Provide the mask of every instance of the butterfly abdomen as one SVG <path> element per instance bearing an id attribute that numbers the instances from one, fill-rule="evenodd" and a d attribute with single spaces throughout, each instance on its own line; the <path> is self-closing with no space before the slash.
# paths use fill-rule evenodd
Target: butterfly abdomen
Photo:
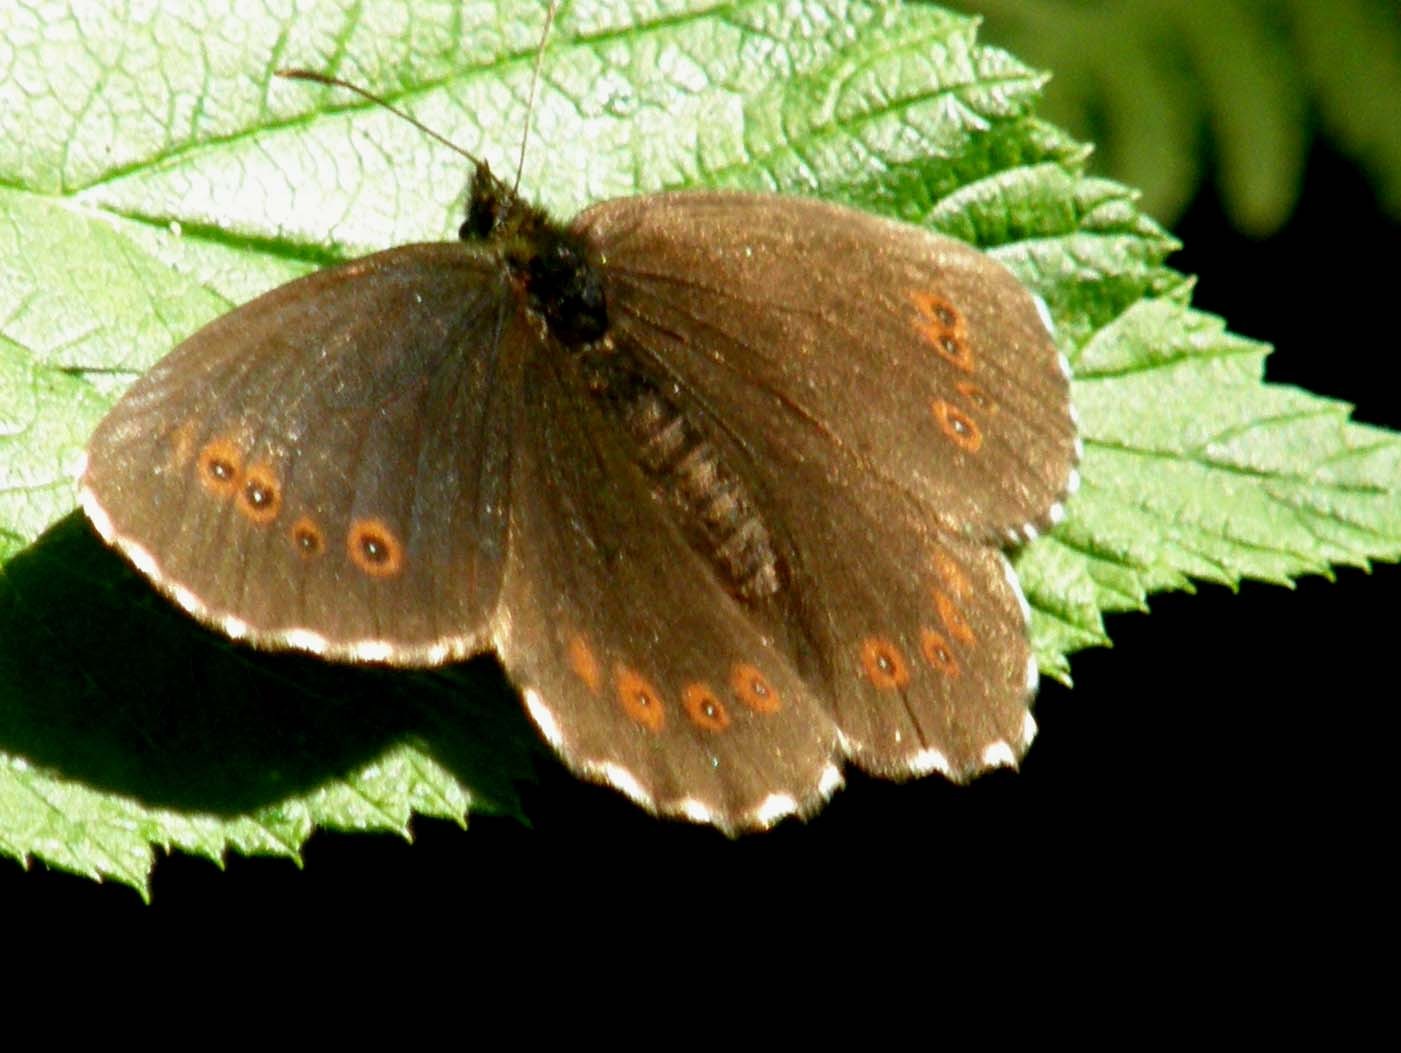
<path id="1" fill-rule="evenodd" d="M 756 600 L 779 591 L 781 581 L 771 537 L 744 483 L 725 463 L 719 451 L 696 424 L 651 385 L 633 379 L 621 408 L 636 447 L 640 466 L 660 484 L 684 518 L 688 534 L 719 573 L 727 588 L 742 599 Z"/>

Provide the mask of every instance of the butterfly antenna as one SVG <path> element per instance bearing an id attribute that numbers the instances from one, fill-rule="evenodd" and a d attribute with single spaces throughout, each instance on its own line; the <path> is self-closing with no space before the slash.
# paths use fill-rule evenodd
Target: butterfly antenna
<path id="1" fill-rule="evenodd" d="M 280 69 L 275 72 L 277 76 L 289 79 L 310 81 L 327 86 L 345 89 L 385 109 L 399 117 L 430 137 L 476 165 L 482 165 L 480 159 L 427 126 L 406 112 L 367 90 L 347 81 L 320 73 L 301 69 Z"/>
<path id="2" fill-rule="evenodd" d="M 524 131 L 522 137 L 517 170 L 512 189 L 513 194 L 517 193 L 525 162 L 545 49 L 557 8 L 557 0 L 550 0 L 539 46 L 537 47 L 529 91 Z"/>

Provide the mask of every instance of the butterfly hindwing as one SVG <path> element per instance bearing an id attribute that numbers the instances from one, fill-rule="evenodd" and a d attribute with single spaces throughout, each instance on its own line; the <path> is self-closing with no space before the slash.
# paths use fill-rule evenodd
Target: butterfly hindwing
<path id="1" fill-rule="evenodd" d="M 903 512 L 896 495 L 871 493 L 851 504 L 834 495 L 825 498 L 823 516 L 787 514 L 788 535 L 799 558 L 792 577 L 805 602 L 803 638 L 821 658 L 809 675 L 843 734 L 849 756 L 863 769 L 888 778 L 938 772 L 957 781 L 1021 758 L 1035 731 L 1029 710 L 1038 675 L 1027 637 L 1027 609 L 1006 556 L 998 549 L 966 540 Z M 803 480 L 801 465 L 788 465 L 789 479 Z M 822 494 L 822 482 L 812 478 L 809 493 Z"/>
<path id="2" fill-rule="evenodd" d="M 865 769 L 887 777 L 937 771 L 959 780 L 1022 755 L 1033 729 L 1028 710 L 1037 675 L 1028 640 L 1026 607 L 1006 557 L 996 546 L 969 540 L 943 528 L 880 474 L 834 474 L 817 438 L 745 423 L 762 417 L 762 393 L 743 388 L 730 394 L 724 423 L 682 389 L 670 392 L 671 420 L 683 422 L 689 439 L 678 440 L 665 470 L 655 473 L 647 500 L 679 530 L 688 557 L 698 561 L 690 575 L 714 583 L 743 618 L 785 655 L 841 733 L 843 751 Z M 729 537 L 743 537 L 745 527 L 762 531 L 762 551 L 772 555 L 772 576 L 745 574 L 747 563 L 723 558 Z M 727 498 L 741 509 L 718 537 L 684 529 L 688 521 Z M 640 363 L 649 332 L 631 327 L 614 335 L 619 359 Z M 689 466 L 705 462 L 710 492 L 694 503 L 677 500 L 696 473 Z M 673 434 L 665 424 L 656 434 Z"/>
<path id="3" fill-rule="evenodd" d="M 541 729 L 576 772 L 614 785 L 654 810 L 711 822 L 729 831 L 767 825 L 787 813 L 812 811 L 838 784 L 839 741 L 835 726 L 788 656 L 719 582 L 710 564 L 686 542 L 670 505 L 640 469 L 625 427 L 575 376 L 576 363 L 535 358 L 525 372 L 526 397 L 512 469 L 511 551 L 496 638 L 497 650 Z"/>

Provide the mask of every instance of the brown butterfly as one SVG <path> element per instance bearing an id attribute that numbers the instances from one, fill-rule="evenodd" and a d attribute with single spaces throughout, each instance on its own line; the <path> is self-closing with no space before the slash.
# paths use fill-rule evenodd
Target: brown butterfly
<path id="1" fill-rule="evenodd" d="M 1005 268 L 964 244 L 823 201 L 740 193 L 666 193 L 608 201 L 561 225 L 477 164 L 460 242 L 401 246 L 291 282 L 218 319 L 177 347 L 130 389 L 93 434 L 81 483 L 81 503 L 99 532 L 189 613 L 236 639 L 343 660 L 426 667 L 494 649 L 545 737 L 580 775 L 612 784 L 648 808 L 738 832 L 815 810 L 840 783 L 843 758 L 884 777 L 940 772 L 958 781 L 1020 757 L 1035 732 L 1028 708 L 1037 680 L 1023 597 L 1003 551 L 1055 522 L 1075 485 L 1079 450 L 1067 373 L 1034 298 Z"/>

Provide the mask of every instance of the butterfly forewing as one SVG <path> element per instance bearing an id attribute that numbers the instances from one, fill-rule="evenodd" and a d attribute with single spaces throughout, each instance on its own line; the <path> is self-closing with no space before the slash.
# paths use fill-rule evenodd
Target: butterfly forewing
<path id="1" fill-rule="evenodd" d="M 425 665 L 479 650 L 499 587 L 505 546 L 509 402 L 517 387 L 498 374 L 497 337 L 513 304 L 502 274 L 461 244 L 407 246 L 309 276 L 273 291 L 216 321 L 189 339 L 138 381 L 94 434 L 82 483 L 84 505 L 100 528 L 184 607 L 232 635 L 267 646 L 293 646 L 340 657 Z"/>
<path id="2" fill-rule="evenodd" d="M 849 209 L 806 199 L 719 193 L 678 193 L 609 202 L 586 211 L 575 223 L 603 252 L 612 322 L 636 334 L 661 370 L 712 401 L 720 418 L 738 425 L 725 399 L 744 386 L 759 394 L 763 420 L 749 420 L 795 448 L 816 438 L 833 473 L 880 474 L 923 504 L 927 514 L 959 533 L 999 542 L 1023 538 L 1027 528 L 1048 525 L 1068 488 L 1077 452 L 1065 368 L 1030 295 L 1005 269 L 960 243 Z"/>

